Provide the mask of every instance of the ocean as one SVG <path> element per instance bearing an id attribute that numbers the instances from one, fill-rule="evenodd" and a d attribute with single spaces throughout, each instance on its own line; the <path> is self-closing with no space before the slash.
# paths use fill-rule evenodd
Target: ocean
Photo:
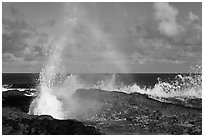
<path id="1" fill-rule="evenodd" d="M 91 89 L 91 88 L 104 90 L 109 91 L 116 91 L 123 92 L 128 94 L 136 92 L 137 93 L 145 94 L 158 100 L 162 98 L 175 97 L 182 99 L 183 98 L 202 98 L 202 75 L 199 73 L 133 73 L 129 74 L 123 73 L 112 74 L 104 73 L 93 74 L 89 73 L 84 73 L 82 74 L 59 74 L 55 77 L 54 81 L 55 82 L 51 81 L 54 86 L 62 87 L 63 84 L 65 90 L 72 90 L 71 93 L 73 93 L 78 89 Z M 15 90 L 28 92 L 28 94 L 33 95 L 39 92 L 40 88 L 40 73 L 2 73 L 2 91 Z M 69 91 L 66 91 L 66 93 L 69 94 Z M 59 92 L 57 91 L 51 91 L 54 92 Z"/>
<path id="2" fill-rule="evenodd" d="M 88 73 L 84 73 L 82 74 L 65 74 L 57 76 L 55 81 L 59 81 L 61 82 L 71 75 L 76 76 L 78 81 L 82 83 L 91 88 L 92 87 L 98 87 L 95 85 L 97 85 L 101 86 L 97 88 L 101 88 L 103 82 L 104 85 L 103 85 L 105 89 L 110 88 L 107 86 L 112 86 L 112 90 L 125 87 L 136 85 L 141 89 L 151 89 L 155 87 L 155 85 L 160 84 L 158 83 L 164 82 L 167 84 L 178 86 L 184 85 L 185 86 L 195 86 L 200 87 L 200 91 L 201 91 L 202 79 L 202 74 L 194 73 L 120 73 L 114 74 L 102 73 L 94 74 Z M 3 73 L 2 76 L 2 81 L 3 91 L 5 91 L 15 89 L 22 90 L 20 91 L 26 90 L 33 89 L 31 90 L 36 90 L 36 89 L 40 83 L 40 73 Z M 194 93 L 188 95 L 190 96 L 195 96 L 199 98 L 201 98 L 201 92 L 197 91 L 197 95 L 193 94 Z M 177 82 L 177 85 L 173 84 Z M 137 91 L 131 91 L 134 92 L 139 92 Z M 184 80 L 186 81 L 181 81 Z M 150 93 L 145 93 L 148 94 Z"/>
<path id="3" fill-rule="evenodd" d="M 126 85 L 131 85 L 135 83 L 140 86 L 143 87 L 152 87 L 156 84 L 158 83 L 158 79 L 161 79 L 162 81 L 171 82 L 176 80 L 176 76 L 181 75 L 187 76 L 192 75 L 197 75 L 201 76 L 201 74 L 191 73 L 192 74 L 186 73 L 125 73 L 121 74 L 114 74 L 117 75 L 117 81 L 124 83 Z M 39 73 L 2 73 L 2 83 L 3 87 L 18 88 L 35 88 L 39 83 Z M 94 84 L 98 82 L 111 75 L 112 76 L 113 74 L 104 73 L 98 74 L 87 73 L 84 73 L 80 74 L 72 74 L 74 75 L 78 75 L 83 79 L 85 79 Z M 69 74 L 65 75 L 67 76 L 71 75 Z"/>

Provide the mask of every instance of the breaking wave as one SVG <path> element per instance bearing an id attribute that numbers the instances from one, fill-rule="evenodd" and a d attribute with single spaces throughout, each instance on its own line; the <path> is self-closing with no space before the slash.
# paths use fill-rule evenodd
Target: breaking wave
<path id="1" fill-rule="evenodd" d="M 148 87 L 141 88 L 137 83 L 131 84 L 133 85 L 124 86 L 124 84 L 118 85 L 116 84 L 115 75 L 111 75 L 113 76 L 105 81 L 103 81 L 99 82 L 98 84 L 93 86 L 93 88 L 96 88 L 108 91 L 118 91 L 128 93 L 139 92 L 137 93 L 145 94 L 157 97 L 166 97 L 164 98 L 173 97 L 189 97 L 202 98 L 202 79 L 200 74 L 191 74 L 188 76 L 177 75 L 174 81 L 168 82 L 162 81 L 162 80 L 158 78 L 158 83 L 152 88 L 146 88 Z"/>
<path id="2" fill-rule="evenodd" d="M 115 74 L 110 75 L 100 80 L 101 75 L 97 73 L 96 77 L 100 77 L 95 80 L 95 84 L 88 82 L 92 77 L 85 79 L 76 74 L 72 74 L 67 76 L 64 72 L 62 62 L 61 64 L 61 59 L 63 48 L 64 50 L 63 40 L 60 40 L 60 43 L 55 44 L 59 46 L 54 46 L 51 48 L 50 55 L 48 59 L 47 64 L 40 74 L 40 83 L 37 89 L 38 92 L 36 97 L 31 104 L 29 110 L 29 114 L 40 115 L 48 114 L 58 119 L 75 118 L 76 114 L 84 113 L 86 111 L 98 109 L 100 105 L 96 102 L 88 101 L 84 104 L 79 101 L 84 100 L 73 96 L 77 89 L 89 89 L 93 88 L 96 89 L 100 89 L 108 91 L 117 91 L 121 92 L 130 93 L 136 92 L 149 95 L 151 97 L 166 98 L 173 97 L 202 98 L 202 77 L 200 73 L 194 74 L 194 73 L 187 75 L 177 75 L 175 80 L 169 82 L 160 80 L 158 77 L 158 83 L 153 86 L 152 88 L 148 87 L 140 87 L 136 82 L 130 85 L 126 85 L 123 83 L 116 80 L 117 75 Z"/>
<path id="3" fill-rule="evenodd" d="M 118 75 L 114 74 L 110 75 L 106 80 L 100 80 L 95 84 L 92 85 L 87 83 L 78 75 L 71 74 L 65 78 L 61 84 L 56 84 L 50 83 L 50 85 L 46 85 L 45 83 L 41 83 L 38 96 L 32 103 L 30 107 L 30 114 L 40 115 L 47 114 L 59 119 L 70 118 L 74 118 L 75 113 L 81 113 L 77 111 L 82 111 L 78 102 L 79 100 L 73 97 L 74 94 L 77 89 L 99 89 L 109 91 L 115 91 L 124 92 L 128 94 L 136 92 L 142 94 L 146 94 L 150 97 L 163 98 L 176 97 L 181 99 L 184 98 L 202 98 L 202 83 L 201 79 L 202 79 L 200 74 L 188 75 L 189 76 L 181 75 L 176 75 L 175 81 L 167 82 L 163 81 L 158 78 L 158 83 L 153 86 L 155 87 L 149 88 L 145 87 L 141 88 L 137 83 L 131 85 L 117 84 L 116 76 Z M 89 108 L 83 108 L 88 109 Z"/>
<path id="4" fill-rule="evenodd" d="M 97 102 L 88 102 L 82 106 L 83 105 L 79 103 L 81 99 L 78 99 L 73 96 L 76 90 L 82 88 L 86 89 L 95 88 L 104 90 L 109 91 L 118 91 L 128 93 L 139 92 L 137 93 L 146 94 L 151 96 L 164 97 L 173 97 L 177 96 L 184 97 L 182 96 L 201 98 L 201 75 L 195 75 L 186 76 L 178 75 L 177 80 L 170 82 L 163 81 L 159 79 L 157 84 L 155 84 L 153 88 L 146 87 L 142 88 L 136 83 L 130 85 L 126 85 L 122 83 L 118 84 L 116 79 L 116 75 L 113 75 L 105 79 L 96 81 L 96 84 L 91 84 L 81 79 L 79 75 L 73 75 L 66 76 L 64 72 L 62 60 L 62 53 L 66 45 L 70 43 L 70 40 L 72 45 L 78 40 L 72 30 L 76 29 L 77 23 L 75 17 L 73 13 L 73 16 L 65 18 L 67 22 L 62 28 L 67 30 L 59 36 L 59 41 L 55 43 L 51 43 L 49 49 L 51 49 L 49 55 L 48 59 L 47 64 L 42 70 L 40 74 L 40 83 L 37 89 L 38 93 L 37 96 L 30 105 L 29 114 L 39 115 L 43 115 L 45 114 L 50 115 L 57 119 L 74 118 L 75 114 L 90 110 L 91 109 L 97 109 L 98 105 Z M 93 36 L 101 37 L 103 33 L 96 32 L 92 29 L 88 26 Z M 113 57 L 114 58 L 118 57 L 115 53 Z M 107 56 L 106 60 L 110 60 L 109 56 Z M 71 13 L 71 7 L 65 9 L 70 9 Z M 95 34 L 101 34 L 98 36 Z M 122 65 L 122 69 L 123 67 L 126 65 Z M 119 65 L 115 67 L 120 67 Z"/>

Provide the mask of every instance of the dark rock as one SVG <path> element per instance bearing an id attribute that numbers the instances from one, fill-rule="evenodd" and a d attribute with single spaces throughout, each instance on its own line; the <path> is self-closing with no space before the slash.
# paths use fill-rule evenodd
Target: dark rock
<path id="1" fill-rule="evenodd" d="M 138 93 L 134 93 L 128 94 L 115 91 L 111 92 L 97 89 L 81 89 L 76 92 L 75 96 L 77 96 L 84 99 L 93 100 L 100 102 L 102 107 L 99 110 L 95 115 L 90 114 L 90 118 L 87 119 L 101 121 L 119 121 L 124 122 L 124 126 L 126 129 L 126 131 L 138 134 L 174 134 L 178 135 L 183 134 L 202 134 L 202 124 L 200 124 L 202 120 L 202 109 L 188 106 L 184 105 L 180 102 L 173 103 L 169 102 L 162 102 L 149 97 L 149 96 Z M 106 129 L 105 133 L 111 133 L 112 135 L 113 130 L 121 130 L 121 128 L 114 126 L 110 124 L 96 125 L 101 129 Z M 190 123 L 197 128 L 188 128 L 179 123 L 189 122 L 187 121 L 194 121 Z M 132 129 L 137 129 L 142 133 L 140 133 Z"/>
<path id="2" fill-rule="evenodd" d="M 45 135 L 97 135 L 101 134 L 100 132 L 93 127 L 89 126 L 86 126 L 82 123 L 76 120 L 59 120 L 55 119 L 48 115 L 36 116 L 30 116 L 22 112 L 18 112 L 18 115 L 22 115 L 21 117 L 13 119 L 12 117 L 6 116 L 4 115 L 2 119 L 2 134 L 4 135 L 13 134 L 18 135 L 16 134 L 27 135 L 36 135 L 40 134 Z M 27 115 L 28 116 L 23 116 L 23 115 Z M 6 110 L 9 111 L 9 109 Z M 5 109 L 4 112 L 5 114 Z"/>
<path id="3" fill-rule="evenodd" d="M 39 118 L 37 119 L 42 120 L 46 119 L 49 120 L 53 120 L 53 117 L 49 115 L 41 115 L 37 117 Z"/>
<path id="4" fill-rule="evenodd" d="M 33 99 L 33 97 L 32 96 L 28 96 L 24 95 L 27 93 L 23 91 L 13 90 L 8 90 L 10 91 L 6 91 L 2 93 L 2 106 L 5 107 L 15 107 L 20 109 L 24 112 L 28 113 L 29 111 L 30 104 Z"/>
<path id="5" fill-rule="evenodd" d="M 15 93 L 18 97 L 18 101 L 13 104 L 9 104 L 9 99 L 13 95 L 6 93 L 3 97 L 3 108 L 2 112 L 3 118 L 3 134 L 100 134 L 93 126 L 103 132 L 107 134 L 177 134 L 175 135 L 184 134 L 202 134 L 202 109 L 200 108 L 191 107 L 184 105 L 179 101 L 175 100 L 170 100 L 175 102 L 174 103 L 168 102 L 162 102 L 149 97 L 149 96 L 137 93 L 126 94 L 121 92 L 113 91 L 113 92 L 96 89 L 80 89 L 75 92 L 74 97 L 79 100 L 78 102 L 81 106 L 85 106 L 86 110 L 86 115 L 81 115 L 76 119 L 83 121 L 83 124 L 81 122 L 74 120 L 57 120 L 48 115 L 38 116 L 30 116 L 25 113 L 22 113 L 23 110 L 22 107 L 24 103 L 28 103 L 24 106 L 29 106 L 29 100 L 22 103 L 19 99 L 26 97 L 22 95 L 17 95 L 19 93 Z M 194 99 L 192 104 L 196 104 L 198 102 Z M 89 108 L 87 104 L 93 105 Z M 93 107 L 93 106 L 94 103 L 98 104 Z M 9 109 L 13 109 L 11 113 Z M 88 122 L 84 122 L 85 120 Z"/>

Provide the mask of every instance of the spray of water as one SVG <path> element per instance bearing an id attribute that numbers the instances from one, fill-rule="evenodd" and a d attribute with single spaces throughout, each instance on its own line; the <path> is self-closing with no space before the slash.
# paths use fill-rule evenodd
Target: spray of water
<path id="1" fill-rule="evenodd" d="M 42 115 L 43 114 L 47 114 L 51 115 L 56 118 L 63 118 L 64 116 L 62 109 L 62 104 L 53 93 L 55 80 L 58 73 L 59 72 L 61 71 L 60 66 L 61 62 L 60 57 L 61 59 L 61 54 L 60 54 L 63 48 L 63 44 L 59 43 L 55 45 L 54 45 L 50 51 L 50 55 L 51 55 L 48 60 L 48 64 L 45 67 L 41 72 L 40 75 L 40 84 L 38 88 L 39 92 L 37 97 L 31 104 L 29 113 L 32 114 Z"/>
<path id="2" fill-rule="evenodd" d="M 30 113 L 39 115 L 43 114 L 47 114 L 51 115 L 56 118 L 60 119 L 69 118 L 76 118 L 80 115 L 85 115 L 91 111 L 100 109 L 100 105 L 99 102 L 92 102 L 88 100 L 85 101 L 81 98 L 76 98 L 76 96 L 73 96 L 76 90 L 81 88 L 86 89 L 94 88 L 95 89 L 100 89 L 108 91 L 116 91 L 128 93 L 133 93 L 135 92 L 148 95 L 151 97 L 163 98 L 176 97 L 181 97 L 181 100 L 183 97 L 192 98 L 202 98 L 202 87 L 201 76 L 200 74 L 180 75 L 176 76 L 175 80 L 168 82 L 158 79 L 158 83 L 152 88 L 141 88 L 136 82 L 131 85 L 117 84 L 116 75 L 113 74 L 106 78 L 108 79 L 99 80 L 96 84 L 88 84 L 83 81 L 78 75 L 69 75 L 62 83 L 64 84 L 55 84 L 47 85 L 44 83 L 40 86 L 41 90 L 38 97 L 34 100 L 30 108 Z"/>
<path id="3" fill-rule="evenodd" d="M 82 102 L 82 99 L 74 97 L 73 95 L 77 89 L 83 88 L 87 89 L 92 88 L 96 88 L 105 90 L 110 91 L 118 91 L 128 93 L 137 92 L 154 96 L 164 97 L 183 96 L 192 96 L 201 97 L 201 87 L 195 79 L 199 79 L 199 77 L 188 77 L 178 76 L 178 83 L 163 82 L 159 80 L 157 84 L 152 88 L 140 88 L 136 83 L 132 85 L 127 86 L 121 85 L 116 85 L 115 75 L 114 75 L 106 80 L 100 81 L 94 85 L 87 85 L 78 78 L 77 75 L 73 75 L 65 76 L 63 66 L 62 60 L 63 52 L 66 46 L 70 44 L 75 45 L 78 39 L 73 31 L 77 26 L 77 22 L 78 18 L 75 14 L 71 14 L 69 18 L 66 18 L 64 26 L 68 28 L 57 41 L 51 42 L 49 48 L 51 49 L 49 53 L 47 64 L 42 70 L 40 74 L 40 83 L 38 87 L 38 94 L 37 96 L 30 105 L 29 114 L 40 115 L 48 114 L 58 119 L 75 118 L 79 115 L 87 114 L 87 111 L 100 109 L 100 104 L 97 102 L 92 102 L 88 100 Z M 96 38 L 96 42 L 101 43 L 101 41 L 110 41 L 103 32 L 95 26 L 84 25 L 89 29 L 89 31 L 95 40 Z M 105 60 L 115 60 L 119 58 L 117 53 L 110 53 L 105 51 L 103 56 Z M 117 62 L 115 65 L 123 72 L 125 72 L 125 64 L 117 66 Z M 108 44 L 107 47 L 112 47 L 111 50 L 115 48 Z M 72 9 L 70 5 L 68 9 Z M 73 12 L 69 10 L 69 14 Z M 87 24 L 91 24 L 89 21 Z M 63 77 L 63 79 L 60 78 Z"/>
<path id="4" fill-rule="evenodd" d="M 97 88 L 109 91 L 116 91 L 128 93 L 128 94 L 131 93 L 138 92 L 136 93 L 146 94 L 150 96 L 161 98 L 164 97 L 164 98 L 175 97 L 179 97 L 198 98 L 202 98 L 202 79 L 201 74 L 198 74 L 192 73 L 188 75 L 177 75 L 174 80 L 168 82 L 166 81 L 162 81 L 162 80 L 158 78 L 158 83 L 152 88 L 145 88 L 147 87 L 141 88 L 137 83 L 133 83 L 135 84 L 125 86 L 124 84 L 116 84 L 115 74 L 114 76 L 113 74 L 111 78 L 101 82 L 98 83 L 100 84 L 94 85 L 94 88 Z"/>
<path id="5" fill-rule="evenodd" d="M 77 88 L 86 88 L 86 86 L 82 84 L 77 80 L 76 76 L 72 75 L 69 76 L 63 80 L 58 77 L 65 77 L 64 72 L 62 60 L 63 52 L 66 46 L 77 45 L 78 38 L 76 34 L 76 29 L 81 26 L 83 16 L 76 14 L 77 10 L 76 9 L 77 5 L 65 4 L 65 19 L 62 23 L 62 28 L 64 29 L 60 35 L 58 41 L 55 40 L 49 44 L 52 45 L 47 47 L 51 49 L 49 53 L 47 64 L 40 74 L 40 83 L 38 87 L 38 94 L 37 96 L 30 105 L 29 114 L 40 115 L 45 115 L 43 114 L 51 115 L 55 118 L 59 119 L 70 118 L 74 118 L 78 115 L 85 112 L 98 107 L 97 102 L 92 102 L 88 103 L 80 102 L 80 99 L 72 97 Z M 89 22 L 86 22 L 88 20 L 83 20 L 85 23 L 83 24 L 89 31 L 91 36 L 97 36 L 96 42 L 100 43 L 100 37 L 105 36 L 100 29 L 93 25 L 92 27 L 85 24 L 89 24 Z M 96 31 L 99 35 L 95 35 Z"/>

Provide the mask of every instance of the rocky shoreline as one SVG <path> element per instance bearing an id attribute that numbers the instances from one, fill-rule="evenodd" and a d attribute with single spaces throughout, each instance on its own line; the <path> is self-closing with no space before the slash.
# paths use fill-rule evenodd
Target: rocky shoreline
<path id="1" fill-rule="evenodd" d="M 148 96 L 137 93 L 128 94 L 114 91 L 112 92 L 95 89 L 78 89 L 73 97 L 80 99 L 82 105 L 87 103 L 87 101 L 96 102 L 100 105 L 97 111 L 95 110 L 86 112 L 86 116 L 82 115 L 77 117 L 77 120 L 57 120 L 48 115 L 38 116 L 29 115 L 27 114 L 31 100 L 32 102 L 33 96 L 25 96 L 25 93 L 21 91 L 11 91 L 3 92 L 2 97 L 3 102 L 2 115 L 2 132 L 4 135 L 9 134 L 58 134 L 60 135 L 65 134 L 69 135 L 74 134 L 88 135 L 93 134 L 97 135 L 102 134 L 116 135 L 117 134 L 150 134 L 148 135 L 156 134 L 171 135 L 169 134 L 178 135 L 185 134 L 194 135 L 202 135 L 202 100 L 186 100 L 192 104 L 200 107 L 190 107 L 178 101 L 174 101 L 173 103 L 161 102 L 148 97 Z"/>
<path id="2" fill-rule="evenodd" d="M 29 105 L 32 100 L 33 97 L 23 95 L 25 94 L 24 92 L 16 91 L 6 91 L 8 92 L 3 92 L 2 97 L 2 132 L 3 135 L 99 135 L 101 134 L 98 130 L 91 126 L 86 126 L 81 122 L 73 119 L 65 120 L 59 120 L 55 119 L 51 116 L 47 115 L 36 116 L 32 115 L 28 115 L 27 113 L 29 110 Z"/>
<path id="3" fill-rule="evenodd" d="M 76 91 L 76 96 L 80 96 L 89 100 L 99 101 L 101 105 L 101 109 L 96 113 L 92 113 L 85 119 L 89 119 L 91 121 L 96 121 L 100 122 L 94 126 L 99 129 L 103 132 L 107 134 L 148 134 L 150 135 L 155 134 L 172 135 L 170 134 L 177 135 L 202 135 L 202 108 L 198 107 L 190 107 L 179 102 L 178 101 L 170 103 L 168 102 L 161 102 L 148 97 L 147 95 L 140 94 L 135 92 L 135 93 L 128 94 L 116 91 L 110 92 L 94 89 L 84 90 L 86 89 L 81 89 Z M 198 99 L 196 103 L 202 107 L 202 100 Z"/>
<path id="4" fill-rule="evenodd" d="M 89 126 L 86 126 L 82 123 L 76 120 L 60 120 L 54 119 L 50 116 L 48 115 L 34 116 L 30 116 L 22 117 L 22 115 L 26 115 L 27 114 L 20 114 L 20 111 L 18 115 L 21 115 L 21 116 L 15 119 L 8 117 L 3 116 L 2 121 L 2 134 L 5 135 L 100 135 L 101 133 L 93 127 Z M 12 109 L 9 109 L 3 110 L 3 114 L 6 111 L 12 111 Z M 10 112 L 13 113 L 17 113 L 15 112 Z"/>

